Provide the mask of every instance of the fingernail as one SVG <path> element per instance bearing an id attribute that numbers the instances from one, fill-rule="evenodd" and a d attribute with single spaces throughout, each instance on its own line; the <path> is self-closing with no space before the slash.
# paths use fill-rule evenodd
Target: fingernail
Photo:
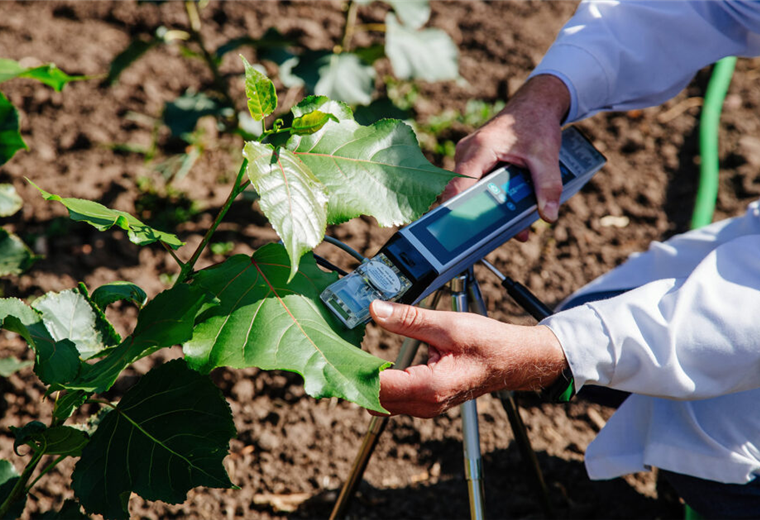
<path id="1" fill-rule="evenodd" d="M 379 319 L 384 320 L 391 316 L 393 311 L 393 307 L 390 303 L 380 300 L 375 300 L 372 304 L 375 316 Z"/>
<path id="2" fill-rule="evenodd" d="M 552 201 L 545 204 L 543 212 L 547 219 L 552 222 L 557 220 L 558 216 L 558 204 Z"/>

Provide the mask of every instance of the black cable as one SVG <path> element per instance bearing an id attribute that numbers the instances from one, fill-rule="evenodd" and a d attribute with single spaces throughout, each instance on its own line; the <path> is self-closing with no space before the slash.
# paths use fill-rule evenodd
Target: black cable
<path id="1" fill-rule="evenodd" d="M 348 273 L 344 270 L 337 266 L 333 264 L 324 258 L 316 254 L 313 254 L 314 258 L 318 265 L 335 272 L 342 276 L 346 276 Z"/>

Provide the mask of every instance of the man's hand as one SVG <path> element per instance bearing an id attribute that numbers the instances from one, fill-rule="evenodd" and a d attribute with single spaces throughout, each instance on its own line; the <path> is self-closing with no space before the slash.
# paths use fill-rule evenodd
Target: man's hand
<path id="1" fill-rule="evenodd" d="M 552 75 L 539 75 L 531 79 L 519 89 L 505 107 L 497 116 L 475 132 L 459 142 L 456 149 L 456 172 L 472 178 L 457 178 L 451 181 L 444 193 L 444 198 L 448 199 L 470 186 L 500 163 L 505 162 L 528 168 L 531 173 L 537 197 L 539 213 L 545 221 L 554 222 L 558 216 L 559 201 L 562 190 L 561 176 L 558 165 L 561 136 L 560 124 L 570 107 L 570 94 L 562 81 Z"/>
<path id="2" fill-rule="evenodd" d="M 484 394 L 501 389 L 518 390 L 539 389 L 552 383 L 568 365 L 559 342 L 550 329 L 544 326 L 519 326 L 507 324 L 475 314 L 429 310 L 377 300 L 369 307 L 374 321 L 386 330 L 423 341 L 430 346 L 428 364 L 413 366 L 403 370 L 386 370 L 380 373 L 381 386 L 380 395 L 381 404 L 393 414 L 407 414 L 419 417 L 433 417 L 456 405 Z"/>

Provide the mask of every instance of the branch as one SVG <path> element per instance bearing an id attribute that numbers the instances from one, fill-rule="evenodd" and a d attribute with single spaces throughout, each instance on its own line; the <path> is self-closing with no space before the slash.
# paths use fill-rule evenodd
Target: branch
<path id="1" fill-rule="evenodd" d="M 353 37 L 356 27 L 356 21 L 358 8 L 358 4 L 353 1 L 349 1 L 347 9 L 346 22 L 344 28 L 344 32 L 340 48 L 342 53 L 350 50 L 351 41 Z"/>
<path id="2" fill-rule="evenodd" d="M 210 241 L 215 231 L 230 208 L 234 200 L 250 183 L 250 181 L 241 182 L 246 170 L 248 163 L 247 159 L 244 159 L 239 171 L 234 185 L 228 197 L 216 218 L 214 222 L 205 235 L 201 243 L 196 249 L 189 261 L 182 266 L 181 271 L 174 285 L 184 282 L 192 274 L 194 266 L 200 256 Z"/>

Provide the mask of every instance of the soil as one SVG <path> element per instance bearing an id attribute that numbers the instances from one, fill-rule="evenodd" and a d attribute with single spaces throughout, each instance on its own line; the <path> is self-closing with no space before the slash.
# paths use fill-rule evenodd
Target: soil
<path id="1" fill-rule="evenodd" d="M 127 212 L 142 204 L 144 218 L 177 218 L 172 209 L 194 202 L 197 211 L 177 229 L 192 251 L 225 198 L 240 160 L 241 139 L 217 134 L 214 125 L 204 124 L 207 150 L 188 176 L 175 184 L 169 196 L 152 164 L 137 154 L 117 150 L 114 143 L 149 146 L 153 123 L 165 104 L 189 89 L 204 90 L 213 80 L 201 62 L 181 56 L 176 47 L 152 49 L 111 87 L 94 80 L 70 84 L 61 94 L 25 79 L 4 83 L 1 89 L 22 112 L 22 132 L 30 148 L 0 168 L 0 182 L 12 182 L 26 202 L 22 212 L 4 222 L 46 257 L 25 274 L 2 281 L 3 295 L 30 298 L 73 287 L 82 280 L 91 288 L 115 280 L 132 280 L 153 296 L 167 287 L 165 274 L 178 271 L 162 248 L 133 246 L 120 231 L 102 233 L 69 221 L 60 205 L 45 203 L 24 177 L 61 196 L 88 198 Z M 660 107 L 598 116 L 579 124 L 610 161 L 582 192 L 563 206 L 557 225 L 536 225 L 528 243 L 509 242 L 489 257 L 495 265 L 553 305 L 590 280 L 619 264 L 630 254 L 688 228 L 698 175 L 697 102 L 704 94 L 710 70 L 700 72 L 686 90 Z M 366 412 L 351 403 L 306 397 L 299 376 L 287 373 L 219 369 L 212 375 L 231 405 L 238 431 L 225 465 L 239 490 L 193 489 L 184 504 L 147 503 L 133 495 L 130 509 L 135 518 L 326 518 L 370 421 Z M 446 30 L 460 47 L 462 81 L 421 85 L 414 109 L 421 120 L 449 108 L 463 110 L 469 99 L 506 100 L 525 79 L 573 11 L 575 2 L 508 2 L 434 1 L 431 25 Z M 182 3 L 88 2 L 4 3 L 0 9 L 0 56 L 30 63 L 54 62 L 70 74 L 103 75 L 112 60 L 132 39 L 152 34 L 160 26 L 184 29 L 187 25 Z M 519 395 L 523 418 L 559 518 L 678 518 L 682 513 L 677 501 L 657 485 L 653 472 L 608 481 L 591 483 L 584 472 L 583 451 L 614 409 L 579 399 L 568 405 L 544 404 L 532 394 Z M 468 500 L 463 473 L 460 413 L 455 409 L 433 420 L 393 417 L 380 442 L 348 515 L 357 518 L 467 518 Z M 716 218 L 736 216 L 760 193 L 760 88 L 760 59 L 740 59 L 724 108 L 720 148 L 722 171 Z M 344 15 L 339 2 L 212 2 L 202 12 L 204 37 L 211 48 L 237 36 L 259 37 L 272 26 L 312 49 L 331 48 L 341 39 Z M 487 507 L 490 518 L 538 518 L 543 513 L 531 490 L 504 411 L 497 399 L 487 396 L 478 400 Z M 7 427 L 50 418 L 51 404 L 42 399 L 44 390 L 29 368 L 0 381 L 0 454 L 21 469 L 26 462 L 12 453 L 13 439 Z M 234 242 L 233 253 L 248 253 L 276 238 L 253 203 L 236 202 L 217 240 Z M 24 517 L 59 508 L 72 493 L 68 485 L 73 462 L 58 466 L 33 489 Z M 363 217 L 329 231 L 358 250 L 372 254 L 392 232 Z M 518 307 L 506 299 L 492 274 L 476 269 L 493 318 L 520 324 L 533 323 Z M 149 368 L 181 354 L 176 348 L 139 361 L 108 395 L 115 400 Z M 401 341 L 369 326 L 365 346 L 372 353 L 393 360 Z M 242 109 L 241 66 L 231 52 L 221 66 Z M 0 332 L 1 354 L 32 360 L 31 351 L 10 333 Z M 129 331 L 136 312 L 127 305 L 108 314 L 121 332 Z M 376 4 L 359 9 L 361 23 L 382 22 L 387 6 Z M 317 250 L 336 264 L 349 265 L 345 256 L 324 245 Z M 297 89 L 279 89 L 284 110 L 302 95 Z M 162 129 L 158 139 L 165 157 L 178 146 Z M 440 138 L 457 140 L 473 129 L 457 124 Z M 149 179 L 160 193 L 146 208 L 145 180 Z M 429 154 L 434 163 L 451 169 L 452 158 Z M 223 260 L 221 256 L 207 253 L 199 267 Z M 371 43 L 378 36 L 357 34 L 356 45 Z M 252 63 L 254 50 L 242 49 Z"/>

